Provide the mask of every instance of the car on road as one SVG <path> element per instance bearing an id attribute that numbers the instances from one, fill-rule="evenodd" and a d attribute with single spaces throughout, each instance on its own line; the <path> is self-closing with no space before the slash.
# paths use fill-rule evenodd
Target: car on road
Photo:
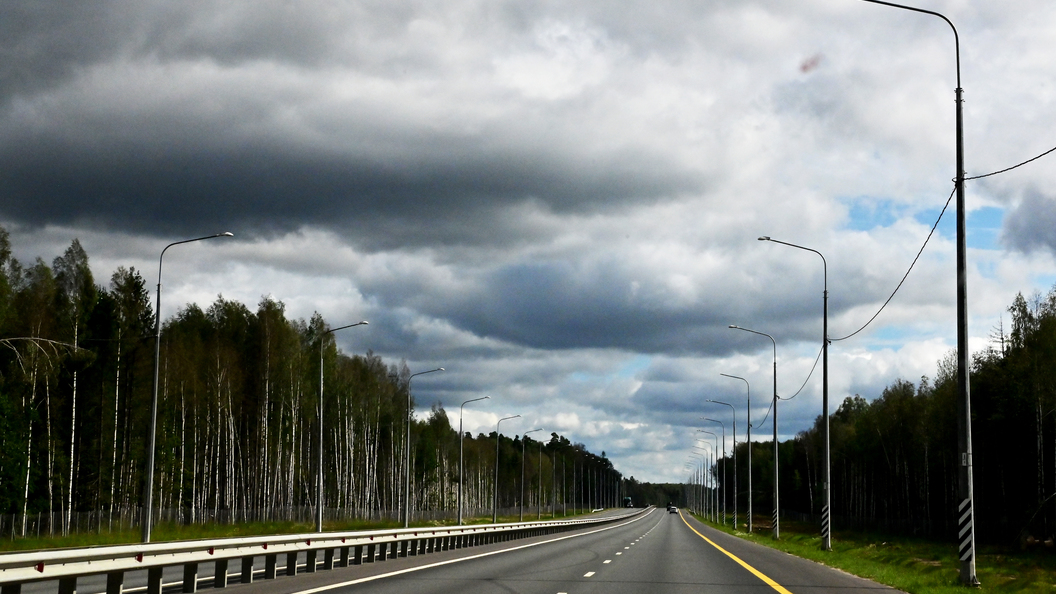
<path id="1" fill-rule="evenodd" d="M 671 503 L 669 503 L 667 507 L 668 514 L 669 513 L 678 513 L 678 508 Z"/>

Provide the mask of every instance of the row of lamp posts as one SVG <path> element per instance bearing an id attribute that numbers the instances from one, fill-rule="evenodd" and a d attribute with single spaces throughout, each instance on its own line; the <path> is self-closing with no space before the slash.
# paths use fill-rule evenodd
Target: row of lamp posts
<path id="1" fill-rule="evenodd" d="M 956 241 L 957 301 L 958 403 L 958 451 L 961 462 L 958 469 L 957 500 L 958 534 L 958 556 L 960 563 L 960 582 L 969 585 L 979 585 L 976 573 L 974 527 L 974 506 L 967 329 L 967 295 L 965 179 L 963 145 L 963 103 L 960 70 L 959 36 L 952 22 L 945 16 L 937 12 L 881 0 L 862 0 L 867 2 L 938 17 L 950 26 L 954 34 L 956 65 L 955 111 L 955 145 Z M 828 392 L 828 348 L 827 315 L 828 311 L 827 264 L 823 255 L 815 249 L 774 239 L 765 236 L 758 239 L 816 253 L 822 259 L 824 279 L 823 300 L 823 325 L 822 338 L 824 477 L 821 536 L 823 549 L 831 551 L 831 475 Z M 774 343 L 774 391 L 772 405 L 774 417 L 774 490 L 773 537 L 779 538 L 778 493 L 777 389 L 776 374 L 776 342 L 771 335 L 731 325 L 730 327 L 766 336 Z M 748 432 L 749 476 L 748 499 L 748 529 L 751 530 L 752 517 L 751 496 L 751 418 L 747 418 Z M 736 376 L 721 374 L 725 376 L 748 381 Z M 725 402 L 708 401 L 731 406 Z M 750 385 L 748 411 L 750 415 Z M 736 494 L 734 498 L 736 524 Z"/>
<path id="2" fill-rule="evenodd" d="M 147 463 L 143 496 L 142 539 L 144 543 L 150 542 L 153 516 L 153 479 L 155 464 L 156 438 L 156 425 L 158 402 L 161 332 L 161 286 L 163 259 L 167 250 L 173 246 L 217 238 L 233 237 L 233 233 L 225 232 L 171 243 L 160 253 L 155 315 L 155 358 L 147 453 Z M 325 336 L 339 330 L 370 324 L 366 320 L 355 323 L 324 330 L 320 336 L 319 354 L 320 360 L 320 372 L 318 415 L 318 467 L 316 491 L 316 531 L 323 532 L 323 461 L 324 369 L 323 361 Z M 408 379 L 407 392 L 407 415 L 405 431 L 405 461 L 403 503 L 403 527 L 409 526 L 410 500 L 410 427 L 412 414 L 411 405 L 411 380 L 418 375 L 444 371 L 442 367 L 412 374 Z M 485 396 L 465 401 L 460 407 L 459 428 L 460 450 L 458 492 L 458 524 L 463 524 L 463 446 L 462 415 L 465 404 L 490 398 Z M 495 510 L 492 515 L 497 515 L 497 482 L 498 460 L 496 456 Z M 523 521 L 523 462 L 522 458 L 522 509 L 521 516 Z M 499 422 L 520 417 L 516 416 L 502 418 Z"/>

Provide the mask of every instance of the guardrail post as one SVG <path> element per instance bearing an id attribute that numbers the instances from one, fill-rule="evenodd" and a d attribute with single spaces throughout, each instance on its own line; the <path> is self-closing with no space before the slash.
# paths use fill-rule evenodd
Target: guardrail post
<path id="1" fill-rule="evenodd" d="M 393 540 L 387 547 L 388 552 L 387 559 L 394 559 L 398 557 L 398 548 L 399 542 Z"/>
<path id="2" fill-rule="evenodd" d="M 186 563 L 183 567 L 183 575 L 182 592 L 186 594 L 194 594 L 197 590 L 197 584 L 198 562 L 193 563 Z M 120 594 L 121 590 L 120 575 L 118 578 L 117 588 L 116 592 L 111 591 L 110 580 L 112 574 L 108 574 L 108 581 L 107 594 Z"/>
<path id="3" fill-rule="evenodd" d="M 60 578 L 58 586 L 58 590 L 59 594 L 76 594 L 76 584 L 77 578 L 75 577 L 68 577 Z"/>
<path id="4" fill-rule="evenodd" d="M 219 559 L 214 562 L 215 567 L 214 578 L 214 588 L 226 588 L 228 578 L 227 574 L 228 564 L 228 559 Z"/>
<path id="5" fill-rule="evenodd" d="M 264 579 L 275 579 L 277 575 L 277 554 L 270 554 L 265 556 L 265 566 Z"/>
<path id="6" fill-rule="evenodd" d="M 0 588 L 0 594 L 21 594 L 21 583 L 10 583 L 8 584 L 3 584 Z"/>
<path id="7" fill-rule="evenodd" d="M 241 566 L 240 583 L 249 584 L 253 582 L 253 556 L 241 557 Z"/>
<path id="8" fill-rule="evenodd" d="M 306 560 L 305 573 L 312 573 L 316 572 L 317 568 L 317 551 L 313 549 L 306 551 Z"/>
<path id="9" fill-rule="evenodd" d="M 426 554 L 427 539 L 423 538 L 416 541 L 416 548 L 417 550 L 416 555 L 422 555 Z"/>
<path id="10" fill-rule="evenodd" d="M 350 551 L 348 545 L 340 548 L 341 553 L 340 556 L 339 567 L 348 567 L 349 565 Z"/>
<path id="11" fill-rule="evenodd" d="M 161 594 L 163 567 L 152 567 L 148 569 L 147 594 Z M 61 579 L 60 582 L 60 594 L 64 594 L 61 587 Z M 75 585 L 71 593 L 75 592 Z"/>
<path id="12" fill-rule="evenodd" d="M 354 551 L 353 564 L 356 565 L 361 565 L 363 561 L 363 545 L 357 545 L 354 547 Z"/>
<path id="13" fill-rule="evenodd" d="M 324 552 L 323 570 L 332 570 L 334 565 L 334 548 L 327 548 Z"/>
<path id="14" fill-rule="evenodd" d="M 106 594 L 122 594 L 123 586 L 123 571 L 116 571 L 107 573 L 106 590 Z M 7 594 L 6 588 L 3 594 Z"/>
<path id="15" fill-rule="evenodd" d="M 399 543 L 399 550 L 398 557 L 408 557 L 409 551 L 410 541 L 404 540 Z"/>
<path id="16" fill-rule="evenodd" d="M 371 563 L 375 562 L 376 550 L 376 545 L 373 543 L 367 545 L 367 554 L 365 560 L 367 563 Z"/>
<path id="17" fill-rule="evenodd" d="M 287 576 L 295 576 L 297 569 L 297 560 L 298 554 L 296 551 L 287 553 L 286 558 L 286 572 L 285 572 Z"/>

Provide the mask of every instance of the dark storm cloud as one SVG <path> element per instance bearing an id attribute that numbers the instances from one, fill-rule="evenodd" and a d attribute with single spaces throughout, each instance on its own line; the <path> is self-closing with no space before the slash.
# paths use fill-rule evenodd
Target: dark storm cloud
<path id="1" fill-rule="evenodd" d="M 473 120 L 473 102 L 503 91 L 487 78 L 493 57 L 477 52 L 455 68 L 438 63 L 436 49 L 409 30 L 412 21 L 438 17 L 431 8 L 412 4 L 86 2 L 69 7 L 35 1 L 2 8 L 4 70 L 0 71 L 0 216 L 27 225 L 91 225 L 98 228 L 171 235 L 199 230 L 203 219 L 247 231 L 281 233 L 310 224 L 341 230 L 369 249 L 457 242 L 471 245 L 510 238 L 488 237 L 501 224 L 502 207 L 536 200 L 555 212 L 582 212 L 666 199 L 702 187 L 699 178 L 658 150 L 618 141 L 602 147 L 581 142 L 592 134 L 607 134 L 579 128 L 569 104 L 515 106 L 503 121 Z M 515 39 L 529 31 L 539 16 L 513 4 L 484 14 L 475 7 L 452 8 L 463 13 L 463 27 L 488 18 L 482 35 Z M 482 68 L 479 83 L 436 97 L 405 97 L 387 87 L 458 78 L 457 68 Z M 385 93 L 341 100 L 315 88 L 348 78 L 356 94 L 380 82 Z M 424 107 L 457 122 L 447 131 L 420 112 Z M 282 128 L 281 117 L 295 112 L 296 124 Z"/>
<path id="2" fill-rule="evenodd" d="M 557 212 L 574 212 L 669 195 L 673 185 L 691 186 L 689 179 L 673 181 L 654 155 L 625 153 L 612 155 L 606 163 L 584 164 L 559 161 L 546 154 L 479 153 L 459 162 L 446 162 L 413 153 L 385 161 L 381 156 L 351 157 L 307 153 L 286 145 L 231 147 L 211 145 L 206 138 L 194 153 L 184 148 L 168 151 L 163 138 L 144 138 L 132 145 L 72 146 L 64 142 L 34 143 L 24 138 L 10 142 L 0 154 L 0 213 L 17 221 L 33 225 L 87 223 L 149 233 L 187 233 L 199 228 L 203 219 L 264 232 L 286 232 L 307 224 L 354 231 L 355 239 L 371 249 L 458 241 L 470 244 L 491 242 L 487 218 L 504 216 L 497 208 L 532 199 L 541 201 Z M 443 141 L 423 138 L 422 143 Z"/>
<path id="3" fill-rule="evenodd" d="M 1005 214 L 1001 238 L 1003 243 L 1024 253 L 1029 253 L 1042 249 L 1048 249 L 1056 254 L 1056 198 L 1043 194 L 1036 189 L 1030 189 L 1024 193 L 1022 200 Z"/>

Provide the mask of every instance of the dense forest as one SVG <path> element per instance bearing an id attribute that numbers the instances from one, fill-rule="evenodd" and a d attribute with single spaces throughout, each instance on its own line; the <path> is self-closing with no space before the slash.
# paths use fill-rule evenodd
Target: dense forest
<path id="1" fill-rule="evenodd" d="M 1056 530 L 1056 287 L 1048 295 L 1018 296 L 1010 307 L 1011 332 L 996 328 L 989 348 L 972 356 L 971 381 L 976 534 L 980 542 L 1016 544 L 1052 539 Z M 917 383 L 897 379 L 871 400 L 856 395 L 845 398 L 830 419 L 833 530 L 863 528 L 948 539 L 955 533 L 956 451 L 956 360 L 953 351 L 939 363 L 935 380 L 924 377 Z M 823 481 L 823 419 L 820 414 L 812 428 L 779 445 L 779 463 L 782 515 L 820 522 Z M 767 526 L 773 505 L 773 442 L 755 442 L 752 451 L 755 524 Z M 739 510 L 746 510 L 747 444 L 738 443 Z M 733 463 L 727 458 L 711 471 L 720 483 L 727 479 L 727 507 L 732 510 Z"/>
<path id="2" fill-rule="evenodd" d="M 396 517 L 402 507 L 409 372 L 405 363 L 387 365 L 373 353 L 351 356 L 339 352 L 328 326 L 318 314 L 308 321 L 287 319 L 283 303 L 264 297 L 253 312 L 241 303 L 219 298 L 205 310 L 193 304 L 182 308 L 162 326 L 154 497 L 155 519 L 188 522 L 312 518 L 315 504 L 318 446 L 320 360 L 325 374 L 324 413 L 324 510 L 327 518 Z M 0 515 L 0 533 L 23 534 L 32 517 L 49 532 L 110 529 L 116 523 L 136 524 L 141 509 L 154 368 L 154 313 L 143 276 L 133 268 L 118 268 L 104 287 L 94 280 L 84 251 L 77 240 L 49 266 L 41 259 L 27 266 L 12 258 L 9 234 L 0 227 Z M 525 504 L 531 513 L 617 504 L 622 479 L 609 460 L 555 433 L 545 442 L 499 436 L 498 495 L 500 509 L 519 506 L 523 449 Z M 465 477 L 458 477 L 459 438 L 442 406 L 435 405 L 425 420 L 412 420 L 410 505 L 413 519 L 454 517 L 458 480 L 463 480 L 466 509 L 490 516 L 496 468 L 496 434 L 465 435 Z"/>

